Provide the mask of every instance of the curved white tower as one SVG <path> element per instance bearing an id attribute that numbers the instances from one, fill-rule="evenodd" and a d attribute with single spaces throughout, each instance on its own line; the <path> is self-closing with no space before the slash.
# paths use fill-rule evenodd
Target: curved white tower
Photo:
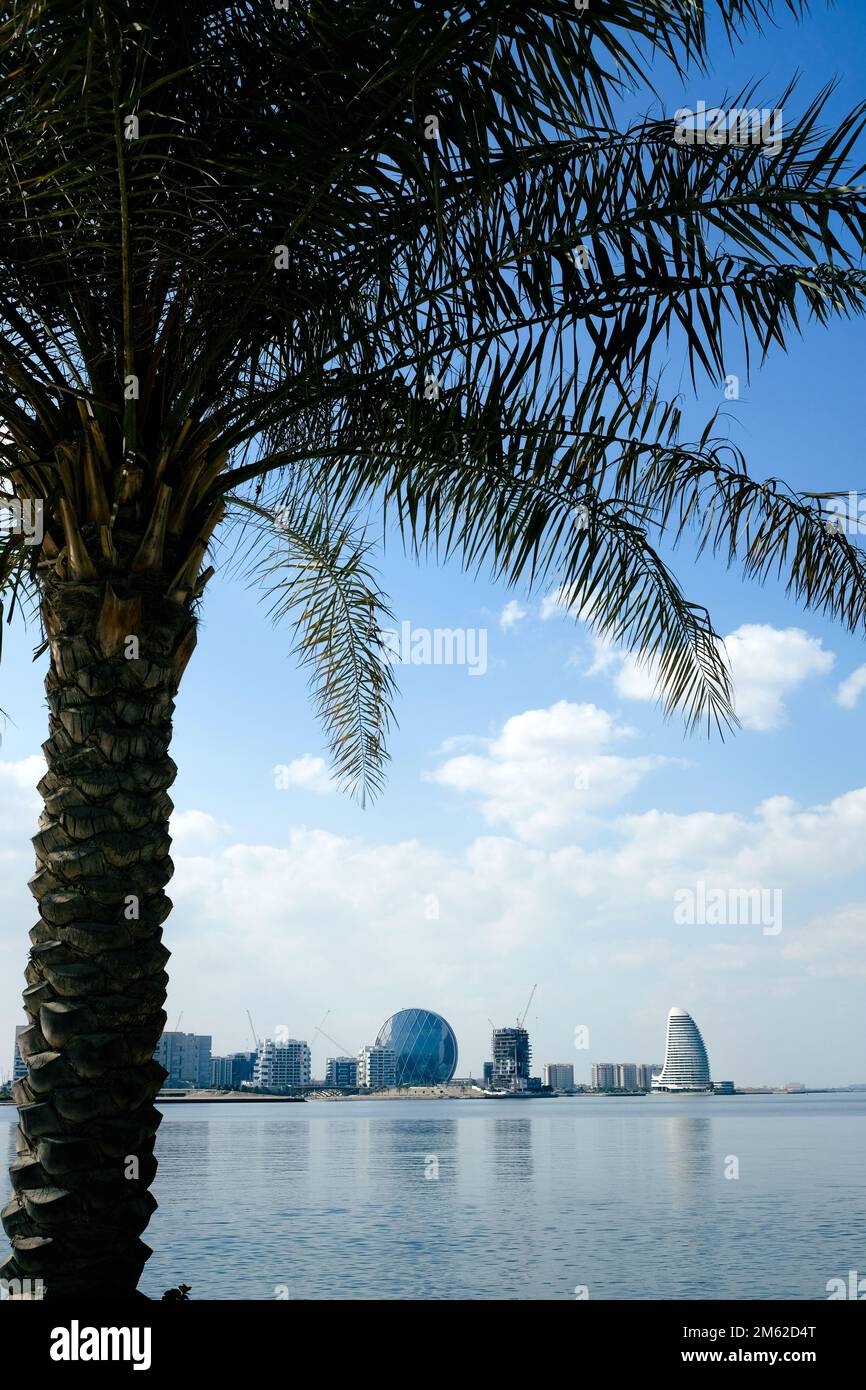
<path id="1" fill-rule="evenodd" d="M 661 1073 L 652 1079 L 652 1090 L 675 1092 L 706 1091 L 712 1090 L 708 1058 L 700 1031 L 689 1014 L 684 1010 L 675 1007 L 670 1009 L 667 1022 L 667 1032 L 664 1064 Z"/>

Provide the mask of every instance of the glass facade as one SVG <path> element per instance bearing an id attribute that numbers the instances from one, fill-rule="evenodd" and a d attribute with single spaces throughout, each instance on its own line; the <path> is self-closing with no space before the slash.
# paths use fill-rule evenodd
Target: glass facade
<path id="1" fill-rule="evenodd" d="M 448 1022 L 436 1013 L 423 1009 L 404 1009 L 391 1016 L 379 1031 L 375 1046 L 391 1049 L 396 1055 L 396 1085 L 432 1085 L 447 1082 L 453 1077 L 457 1066 L 458 1052 L 456 1037 Z"/>

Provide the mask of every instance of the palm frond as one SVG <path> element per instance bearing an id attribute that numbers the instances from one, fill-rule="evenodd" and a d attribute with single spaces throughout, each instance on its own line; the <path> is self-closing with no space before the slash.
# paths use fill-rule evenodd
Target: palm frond
<path id="1" fill-rule="evenodd" d="M 686 600 L 652 538 L 691 486 L 727 461 L 722 446 L 680 444 L 678 411 L 656 391 L 659 356 L 682 348 L 692 376 L 720 377 L 733 347 L 753 355 L 783 346 L 805 321 L 863 312 L 866 205 L 858 159 L 866 113 L 862 104 L 827 127 L 829 89 L 802 106 L 792 85 L 773 102 L 785 109 L 784 145 L 771 160 L 759 148 L 677 144 L 673 119 L 616 124 L 624 93 L 652 93 L 652 71 L 705 72 L 713 31 L 736 41 L 749 29 L 807 12 L 798 0 L 595 0 L 582 12 L 569 0 L 486 0 L 485 5 L 395 0 L 230 1 L 188 0 L 167 25 L 157 0 L 12 0 L 0 25 L 0 468 L 16 498 L 44 501 L 46 538 L 37 556 L 4 551 L 0 588 L 67 564 L 71 538 L 101 579 L 128 572 L 155 513 L 165 521 L 156 577 L 193 603 L 223 510 L 282 496 L 297 522 L 301 658 L 328 672 L 327 653 L 366 653 L 344 690 L 331 670 L 317 697 L 345 751 L 345 777 L 378 768 L 376 664 L 361 638 L 368 552 L 345 508 L 386 506 L 413 548 L 433 543 L 510 580 L 578 585 L 604 631 L 658 658 L 667 700 L 684 705 L 687 720 L 723 725 L 732 715 L 723 662 L 706 612 Z M 788 555 L 798 594 L 825 595 L 829 611 L 855 615 L 856 561 L 836 544 L 828 560 L 816 546 Z M 759 547 L 735 552 L 749 574 L 764 578 L 773 542 L 761 532 Z M 324 475 L 330 509 L 317 518 L 299 502 Z M 585 535 L 566 525 L 566 509 L 581 504 L 595 520 Z M 751 86 L 723 102 L 767 105 Z M 329 591 L 319 627 L 313 602 Z"/>
<path id="2" fill-rule="evenodd" d="M 631 493 L 677 541 L 694 535 L 699 553 L 706 549 L 721 555 L 729 565 L 738 565 L 746 577 L 762 583 L 772 575 L 805 607 L 823 613 L 856 632 L 866 626 L 866 551 L 851 540 L 849 533 L 858 534 L 857 517 L 847 529 L 836 511 L 824 505 L 830 500 L 844 497 L 844 493 L 809 494 L 792 490 L 784 481 L 771 476 L 759 482 L 748 473 L 743 455 L 731 445 L 695 451 L 686 456 L 656 456 L 631 473 Z"/>
<path id="3" fill-rule="evenodd" d="M 263 589 L 275 622 L 289 621 L 293 633 L 292 651 L 308 674 L 314 705 L 325 729 L 336 781 L 362 803 L 382 790 L 388 758 L 385 736 L 393 719 L 394 675 L 385 657 L 380 634 L 391 612 L 368 564 L 369 546 L 346 518 L 333 515 L 318 497 L 296 495 L 270 507 L 242 498 L 230 499 L 230 519 L 241 525 L 237 562 Z"/>

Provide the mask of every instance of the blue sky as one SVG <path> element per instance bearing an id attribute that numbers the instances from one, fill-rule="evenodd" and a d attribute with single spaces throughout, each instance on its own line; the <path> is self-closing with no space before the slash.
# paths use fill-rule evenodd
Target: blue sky
<path id="1" fill-rule="evenodd" d="M 580 1080 L 596 1060 L 661 1060 L 667 1008 L 688 1008 L 702 1028 L 715 1074 L 744 1084 L 866 1082 L 866 791 L 861 750 L 866 696 L 840 704 L 839 685 L 866 661 L 863 639 L 798 608 L 776 585 L 750 586 L 715 561 L 682 551 L 675 564 L 690 597 L 705 603 L 730 644 L 744 729 L 725 743 L 684 737 L 681 722 L 664 722 L 633 671 L 551 602 L 466 576 L 455 565 L 416 567 L 391 546 L 379 568 L 396 617 L 417 627 L 487 629 L 488 671 L 474 678 L 462 667 L 404 666 L 388 791 L 365 812 L 329 788 L 320 767 L 324 744 L 282 631 L 273 628 L 254 590 L 218 576 L 209 587 L 199 643 L 178 701 L 174 911 L 165 931 L 172 952 L 169 1025 L 213 1034 L 215 1051 L 248 1046 L 247 1007 L 261 1034 L 283 1025 L 312 1042 L 317 1023 L 354 1052 L 393 1011 L 413 1004 L 436 1008 L 453 1022 L 461 1049 L 459 1072 L 478 1071 L 487 1053 L 489 1021 L 510 1022 L 539 982 L 529 1018 L 537 1062 L 573 1061 Z M 863 324 L 838 322 L 828 332 L 814 327 L 746 379 L 738 348 L 725 368 L 742 379 L 741 400 L 726 403 L 731 438 L 745 450 L 752 472 L 808 488 L 861 488 Z M 45 735 L 41 664 L 29 660 L 37 635 L 14 628 L 4 642 L 0 703 L 9 715 L 1 749 L 0 1072 L 7 1067 L 33 910 L 27 890 L 39 747 Z M 837 75 L 836 113 L 854 104 L 865 89 L 866 11 L 846 2 L 828 13 L 821 5 L 800 29 L 787 20 L 732 53 L 719 43 L 714 73 L 679 86 L 665 81 L 656 113 L 719 98 L 757 77 L 769 107 L 794 71 L 801 69 L 801 103 Z M 672 895 L 700 880 L 724 887 L 765 886 L 783 892 L 783 930 L 772 936 L 757 926 L 676 925 Z M 686 412 L 696 434 L 720 400 L 717 388 L 704 388 Z M 296 786 L 276 790 L 276 765 L 292 765 Z M 320 1039 L 312 1046 L 316 1075 L 334 1047 Z M 683 364 L 672 355 L 666 383 L 675 389 Z M 589 1028 L 589 1048 L 574 1048 L 579 1027 Z M 588 787 L 574 787 L 575 768 L 588 769 Z M 510 600 L 523 612 L 502 622 Z"/>

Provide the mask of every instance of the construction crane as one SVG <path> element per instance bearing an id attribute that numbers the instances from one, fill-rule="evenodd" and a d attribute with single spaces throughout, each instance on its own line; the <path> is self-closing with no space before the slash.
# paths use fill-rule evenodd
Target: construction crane
<path id="1" fill-rule="evenodd" d="M 314 1038 L 318 1033 L 322 1031 L 324 1023 L 325 1023 L 331 1011 L 329 1008 L 326 1012 L 322 1019 L 320 1025 L 314 1030 Z"/>
<path id="2" fill-rule="evenodd" d="M 182 1009 L 175 1024 L 174 1031 L 177 1032 L 179 1031 L 180 1025 L 183 1015 L 183 1011 Z"/>
<path id="3" fill-rule="evenodd" d="M 260 1045 L 251 1016 L 250 1011 L 247 1009 L 247 1017 L 249 1021 L 250 1029 L 252 1034 L 256 1049 L 258 1051 Z"/>
<path id="4" fill-rule="evenodd" d="M 527 1004 L 523 1014 L 518 1022 L 518 1027 L 522 1028 L 526 1017 L 537 989 L 537 984 L 534 984 Z"/>
<path id="5" fill-rule="evenodd" d="M 322 1022 L 315 1030 L 313 1037 L 315 1040 L 316 1035 L 320 1034 L 337 1047 L 342 1055 L 351 1055 L 350 1051 L 346 1048 L 338 1041 L 323 1031 L 323 1025 L 331 1011 L 328 1010 L 322 1020 Z"/>

